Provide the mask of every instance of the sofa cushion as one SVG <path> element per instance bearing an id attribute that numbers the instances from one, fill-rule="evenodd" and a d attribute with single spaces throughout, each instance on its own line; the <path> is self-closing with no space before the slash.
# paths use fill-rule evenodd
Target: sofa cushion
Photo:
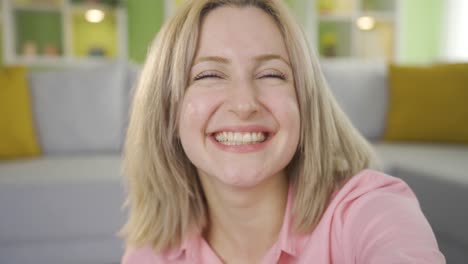
<path id="1" fill-rule="evenodd" d="M 429 66 L 403 66 L 391 65 L 389 71 L 389 108 L 385 136 L 385 140 L 439 142 L 468 143 L 468 106 L 465 102 L 468 98 L 468 64 L 440 64 Z"/>
<path id="2" fill-rule="evenodd" d="M 416 193 L 421 203 L 423 210 L 436 231 L 443 235 L 455 238 L 459 241 L 463 241 L 463 245 L 468 245 L 468 229 L 465 228 L 465 223 L 468 222 L 468 205 L 462 201 L 468 201 L 468 177 L 466 172 L 468 171 L 468 146 L 458 145 L 424 144 L 402 144 L 376 143 L 374 145 L 376 152 L 384 163 L 385 171 L 406 181 Z"/>
<path id="3" fill-rule="evenodd" d="M 430 223 L 435 234 L 441 251 L 445 255 L 447 263 L 465 263 L 468 258 L 468 230 L 465 225 L 468 221 L 468 206 L 464 201 L 468 201 L 468 184 L 461 184 L 457 182 L 445 180 L 435 177 L 430 177 L 418 171 L 401 168 L 394 170 L 394 175 L 401 178 L 410 186 L 417 196 L 422 210 Z"/>
<path id="4" fill-rule="evenodd" d="M 125 99 L 124 92 L 126 73 L 124 66 L 120 64 L 113 64 L 90 69 L 71 69 L 59 71 L 37 72 L 30 73 L 30 82 L 34 115 L 37 124 L 39 141 L 45 154 L 49 155 L 53 154 L 119 151 L 122 140 L 123 120 Z"/>
<path id="5" fill-rule="evenodd" d="M 375 149 L 383 162 L 385 172 L 402 179 L 409 185 L 418 197 L 422 210 L 430 223 L 436 235 L 441 250 L 446 257 L 447 263 L 464 263 L 468 256 L 468 230 L 466 226 L 468 219 L 468 206 L 465 201 L 468 201 L 468 178 L 467 174 L 468 168 L 468 146 L 458 145 L 414 144 L 401 144 L 375 143 Z"/>
<path id="6" fill-rule="evenodd" d="M 383 62 L 379 62 L 346 60 L 347 61 L 322 61 L 321 65 L 323 72 L 332 92 L 340 105 L 348 116 L 356 128 L 368 139 L 376 139 L 381 137 L 384 131 L 387 106 L 387 101 L 386 66 Z"/>
<path id="7" fill-rule="evenodd" d="M 121 159 L 120 155 L 96 155 L 76 156 L 65 157 L 45 156 L 37 159 L 23 160 L 0 161 L 0 210 L 1 214 L 0 229 L 0 263 L 90 263 L 118 263 L 123 253 L 123 240 L 116 236 L 117 232 L 122 226 L 125 220 L 125 212 L 121 209 L 125 197 L 120 175 Z"/>
<path id="8" fill-rule="evenodd" d="M 42 241 L 38 243 L 31 243 L 0 245 L 0 263 L 5 264 L 82 264 L 118 264 L 124 252 L 124 246 L 122 241 L 116 238 L 104 238 L 99 236 L 91 239 L 85 239 L 50 241 Z"/>
<path id="9" fill-rule="evenodd" d="M 121 209 L 124 199 L 124 191 L 121 183 L 120 168 L 121 164 L 119 155 L 91 155 L 87 156 L 59 157 L 42 157 L 38 159 L 5 161 L 0 162 L 0 209 L 2 213 L 0 224 L 0 245 L 12 244 L 23 244 L 29 241 L 59 241 L 91 238 L 114 238 L 116 233 L 124 223 L 124 213 Z"/>
<path id="10" fill-rule="evenodd" d="M 0 69 L 0 159 L 21 157 L 38 155 L 40 151 L 37 141 L 30 103 L 30 93 L 27 82 L 26 73 L 26 69 L 22 67 L 6 67 Z"/>

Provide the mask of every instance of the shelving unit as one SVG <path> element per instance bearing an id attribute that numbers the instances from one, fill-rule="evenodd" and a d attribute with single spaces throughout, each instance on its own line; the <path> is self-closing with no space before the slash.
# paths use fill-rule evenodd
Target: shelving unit
<path id="1" fill-rule="evenodd" d="M 126 13 L 122 5 L 108 0 L 21 0 L 2 0 L 3 57 L 5 64 L 40 65 L 40 66 L 55 65 L 97 64 L 105 62 L 127 58 L 127 25 Z M 88 22 L 85 18 L 85 13 L 92 9 L 102 11 L 104 15 L 102 21 L 95 23 Z"/>
<path id="2" fill-rule="evenodd" d="M 401 31 L 400 27 L 401 0 L 288 0 L 287 2 L 295 13 L 296 16 L 303 25 L 313 46 L 318 52 L 321 58 L 326 60 L 345 59 L 354 59 L 400 61 Z M 172 15 L 176 7 L 184 0 L 165 0 L 166 16 Z M 365 26 L 357 24 L 360 19 Z M 369 23 L 373 24 L 369 28 Z"/>
<path id="3" fill-rule="evenodd" d="M 353 58 L 375 60 L 398 61 L 400 56 L 400 50 L 401 34 L 400 26 L 401 0 L 296 0 L 294 9 L 306 18 L 302 21 L 312 43 L 317 50 L 322 59 L 348 59 Z"/>

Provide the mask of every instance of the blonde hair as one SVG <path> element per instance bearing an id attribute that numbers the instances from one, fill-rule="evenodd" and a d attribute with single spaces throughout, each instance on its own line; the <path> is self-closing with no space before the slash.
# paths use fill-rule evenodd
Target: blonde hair
<path id="1" fill-rule="evenodd" d="M 294 191 L 294 226 L 296 232 L 310 232 L 318 222 L 327 206 L 331 193 L 348 179 L 371 164 L 373 155 L 370 146 L 351 124 L 339 107 L 327 87 L 316 58 L 310 49 L 303 33 L 281 1 L 269 0 L 195 0 L 186 2 L 170 20 L 164 25 L 151 46 L 139 80 L 133 101 L 130 122 L 125 143 L 123 172 L 128 181 L 128 196 L 126 204 L 129 208 L 128 220 L 121 233 L 125 238 L 128 246 L 135 247 L 150 245 L 159 252 L 179 245 L 186 236 L 202 232 L 207 222 L 207 210 L 204 194 L 195 168 L 185 154 L 177 135 L 178 113 L 187 83 L 192 62 L 196 50 L 201 21 L 207 13 L 221 6 L 232 6 L 236 7 L 253 6 L 261 9 L 270 15 L 279 27 L 285 41 L 292 66 L 301 120 L 300 142 L 296 153 L 286 169 Z"/>

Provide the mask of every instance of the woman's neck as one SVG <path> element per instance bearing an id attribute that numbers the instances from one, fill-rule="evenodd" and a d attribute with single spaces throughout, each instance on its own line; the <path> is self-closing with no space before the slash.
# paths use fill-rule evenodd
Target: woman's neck
<path id="1" fill-rule="evenodd" d="M 284 173 L 272 176 L 272 177 L 252 188 L 238 188 L 224 185 L 218 181 L 211 179 L 202 178 L 202 182 L 208 203 L 209 213 L 209 226 L 205 232 L 204 237 L 216 253 L 225 261 L 231 263 L 229 260 L 236 260 L 240 263 L 246 263 L 247 260 L 253 263 L 258 263 L 262 257 L 278 239 L 279 233 L 282 225 L 287 202 L 288 190 L 288 181 Z"/>

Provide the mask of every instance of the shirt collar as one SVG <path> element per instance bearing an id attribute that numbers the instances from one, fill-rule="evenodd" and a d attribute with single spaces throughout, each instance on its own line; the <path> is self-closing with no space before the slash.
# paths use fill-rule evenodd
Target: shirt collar
<path id="1" fill-rule="evenodd" d="M 195 242 L 193 238 L 194 237 L 189 237 L 185 239 L 184 239 L 180 246 L 170 250 L 166 253 L 167 260 L 174 261 L 181 257 L 187 250 L 191 245 L 191 244 Z"/>

